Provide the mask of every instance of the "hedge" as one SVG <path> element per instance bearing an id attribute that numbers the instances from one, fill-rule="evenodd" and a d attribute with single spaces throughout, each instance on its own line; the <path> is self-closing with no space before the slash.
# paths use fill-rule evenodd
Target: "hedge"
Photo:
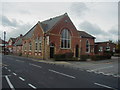
<path id="1" fill-rule="evenodd" d="M 56 54 L 54 55 L 54 59 L 58 61 L 64 61 L 62 60 L 69 61 L 76 60 L 78 59 L 73 57 L 74 53 L 66 53 L 64 54 Z"/>

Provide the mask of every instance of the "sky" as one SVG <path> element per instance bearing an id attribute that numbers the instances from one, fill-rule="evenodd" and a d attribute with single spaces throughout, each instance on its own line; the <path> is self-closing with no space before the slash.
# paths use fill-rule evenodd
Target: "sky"
<path id="1" fill-rule="evenodd" d="M 78 30 L 87 32 L 88 33 L 96 37 L 95 41 L 97 42 L 102 41 L 109 41 L 107 40 L 117 41 L 118 39 L 118 2 L 16 2 L 13 0 L 13 2 L 4 2 L 0 3 L 0 35 L 2 39 L 3 37 L 3 31 L 6 31 L 6 40 L 9 40 L 10 37 L 16 37 L 20 35 L 20 34 L 24 34 L 23 35 L 28 31 L 39 21 L 43 21 L 47 19 L 67 13 L 71 20 Z"/>

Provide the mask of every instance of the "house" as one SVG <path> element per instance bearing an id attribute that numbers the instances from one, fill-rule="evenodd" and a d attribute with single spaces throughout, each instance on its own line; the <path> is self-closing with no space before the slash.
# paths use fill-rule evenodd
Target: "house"
<path id="1" fill-rule="evenodd" d="M 108 51 L 114 53 L 115 53 L 116 48 L 116 44 L 113 43 L 109 41 L 105 41 L 107 42 L 96 42 L 95 45 L 95 54 L 103 55 L 104 53 L 104 52 Z"/>
<path id="2" fill-rule="evenodd" d="M 17 38 L 11 38 L 8 40 L 8 44 L 7 47 L 11 54 L 12 52 L 13 54 L 13 45 L 15 42 Z"/>
<path id="3" fill-rule="evenodd" d="M 54 17 L 49 19 L 41 22 L 40 21 L 29 30 L 23 37 L 22 44 L 23 44 L 22 55 L 25 56 L 30 57 L 34 57 L 44 59 L 54 58 L 52 57 L 56 54 L 58 54 L 70 53 L 74 53 L 74 57 L 79 57 L 80 55 L 80 37 L 76 28 L 73 23 L 69 17 L 67 13 L 64 14 L 56 17 Z"/>
<path id="4" fill-rule="evenodd" d="M 22 41 L 23 35 L 21 33 L 19 37 L 18 36 L 14 44 L 13 45 L 13 54 L 20 55 L 22 52 Z"/>
<path id="5" fill-rule="evenodd" d="M 81 50 L 80 55 L 94 55 L 94 43 L 95 37 L 91 35 L 84 31 L 78 31 L 80 39 L 80 50 L 81 48 L 80 52 Z"/>
<path id="6" fill-rule="evenodd" d="M 8 42 L 5 41 L 0 38 L 0 53 L 4 53 L 4 48 L 6 52 L 6 49 L 7 51 L 6 47 L 8 43 Z"/>

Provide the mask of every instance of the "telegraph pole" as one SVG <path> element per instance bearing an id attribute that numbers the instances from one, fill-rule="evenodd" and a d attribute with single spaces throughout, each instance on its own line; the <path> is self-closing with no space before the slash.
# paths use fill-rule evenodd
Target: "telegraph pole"
<path id="1" fill-rule="evenodd" d="M 5 54 L 5 47 L 6 41 L 5 43 L 6 36 L 6 32 L 4 30 L 4 56 Z"/>

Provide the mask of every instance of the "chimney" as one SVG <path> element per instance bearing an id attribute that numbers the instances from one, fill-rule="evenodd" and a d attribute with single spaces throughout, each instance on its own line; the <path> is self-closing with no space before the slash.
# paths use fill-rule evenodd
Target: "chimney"
<path id="1" fill-rule="evenodd" d="M 20 38 L 21 37 L 24 35 L 20 34 Z"/>

